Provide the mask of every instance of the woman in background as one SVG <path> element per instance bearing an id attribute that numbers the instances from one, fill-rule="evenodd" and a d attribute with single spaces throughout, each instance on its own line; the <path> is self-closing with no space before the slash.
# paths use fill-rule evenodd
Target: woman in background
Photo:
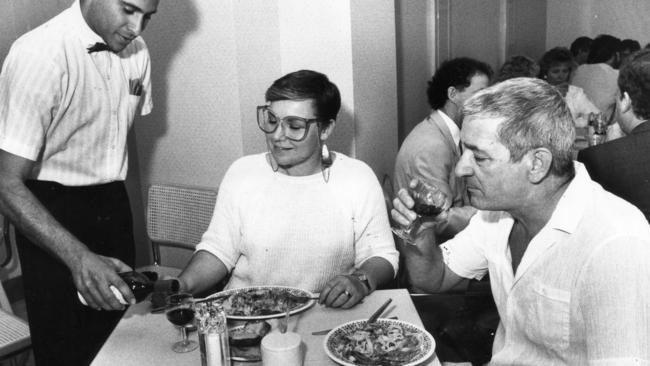
<path id="1" fill-rule="evenodd" d="M 333 131 L 341 102 L 338 89 L 324 74 L 303 69 L 276 80 L 266 92 L 266 105 L 257 107 L 258 126 L 265 134 L 268 152 L 242 157 L 231 165 L 221 183 L 212 221 L 190 262 L 180 276 L 181 289 L 193 293 L 205 291 L 231 273 L 226 288 L 265 285 L 293 286 L 320 293 L 319 302 L 328 306 L 350 308 L 379 286 L 392 280 L 397 270 L 398 256 L 390 228 L 381 187 L 373 171 L 364 163 L 340 153 L 329 152 L 325 143 Z"/>
<path id="2" fill-rule="evenodd" d="M 576 143 L 582 147 L 586 146 L 589 131 L 588 127 L 589 113 L 600 113 L 600 111 L 589 99 L 582 89 L 573 85 L 569 84 L 569 78 L 576 65 L 573 60 L 573 56 L 570 50 L 564 47 L 555 47 L 544 54 L 539 62 L 540 66 L 539 78 L 546 80 L 550 84 L 556 86 L 563 95 L 572 115 L 576 129 Z"/>

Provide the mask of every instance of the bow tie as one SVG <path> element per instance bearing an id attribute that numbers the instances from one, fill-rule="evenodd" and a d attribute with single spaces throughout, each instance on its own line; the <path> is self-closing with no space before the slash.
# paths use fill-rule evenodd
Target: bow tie
<path id="1" fill-rule="evenodd" d="M 93 45 L 87 48 L 87 50 L 89 54 L 94 52 L 107 51 L 111 51 L 110 47 L 107 44 L 98 42 Z"/>

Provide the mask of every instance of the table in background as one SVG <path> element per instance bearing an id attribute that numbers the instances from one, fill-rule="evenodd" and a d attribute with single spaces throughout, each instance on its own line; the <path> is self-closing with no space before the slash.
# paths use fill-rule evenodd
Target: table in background
<path id="1" fill-rule="evenodd" d="M 151 304 L 147 300 L 129 308 L 103 346 L 91 365 L 95 366 L 134 365 L 142 366 L 189 365 L 200 365 L 199 349 L 188 353 L 176 353 L 171 350 L 171 344 L 179 340 L 179 333 L 166 318 L 164 314 L 150 314 Z M 424 328 L 409 294 L 405 289 L 377 290 L 353 308 L 345 310 L 328 308 L 316 304 L 304 312 L 291 316 L 288 329 L 301 334 L 305 349 L 304 366 L 337 365 L 326 354 L 323 345 L 326 335 L 316 336 L 312 335 L 313 331 L 334 328 L 349 321 L 367 318 L 389 298 L 394 299 L 381 317 L 396 316 L 402 320 Z M 440 366 L 435 354 L 421 365 Z M 189 338 L 197 340 L 197 333 L 192 331 Z M 277 320 L 269 321 L 275 329 Z M 255 365 L 255 363 L 233 363 L 244 365 Z"/>

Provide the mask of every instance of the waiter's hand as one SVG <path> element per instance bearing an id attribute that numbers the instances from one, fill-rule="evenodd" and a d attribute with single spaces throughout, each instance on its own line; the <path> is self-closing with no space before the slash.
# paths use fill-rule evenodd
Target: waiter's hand
<path id="1" fill-rule="evenodd" d="M 346 309 L 352 307 L 358 303 L 367 295 L 367 291 L 364 285 L 359 280 L 352 276 L 347 275 L 338 275 L 328 282 L 321 292 L 318 302 L 328 307 L 340 307 Z"/>
<path id="2" fill-rule="evenodd" d="M 135 304 L 135 299 L 130 289 L 117 273 L 132 270 L 128 265 L 115 258 L 98 255 L 89 251 L 87 251 L 81 255 L 79 260 L 74 267 L 71 269 L 75 285 L 90 307 L 98 310 L 102 309 L 107 310 L 123 310 L 124 307 L 115 296 L 110 288 L 111 285 L 117 288 L 122 294 L 127 303 Z"/>

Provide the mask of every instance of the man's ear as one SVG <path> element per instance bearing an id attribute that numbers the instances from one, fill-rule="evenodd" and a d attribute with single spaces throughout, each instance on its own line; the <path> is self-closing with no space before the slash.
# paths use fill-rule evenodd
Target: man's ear
<path id="1" fill-rule="evenodd" d="M 457 87 L 451 86 L 447 88 L 447 97 L 448 99 L 453 101 L 458 93 Z"/>
<path id="2" fill-rule="evenodd" d="M 553 159 L 552 153 L 546 148 L 537 148 L 532 150 L 528 153 L 529 165 L 529 172 L 528 176 L 530 181 L 535 184 L 540 183 L 550 172 Z"/>
<path id="3" fill-rule="evenodd" d="M 632 108 L 632 104 L 631 99 L 628 93 L 624 91 L 620 97 L 620 103 L 621 113 L 625 113 L 631 110 Z"/>

